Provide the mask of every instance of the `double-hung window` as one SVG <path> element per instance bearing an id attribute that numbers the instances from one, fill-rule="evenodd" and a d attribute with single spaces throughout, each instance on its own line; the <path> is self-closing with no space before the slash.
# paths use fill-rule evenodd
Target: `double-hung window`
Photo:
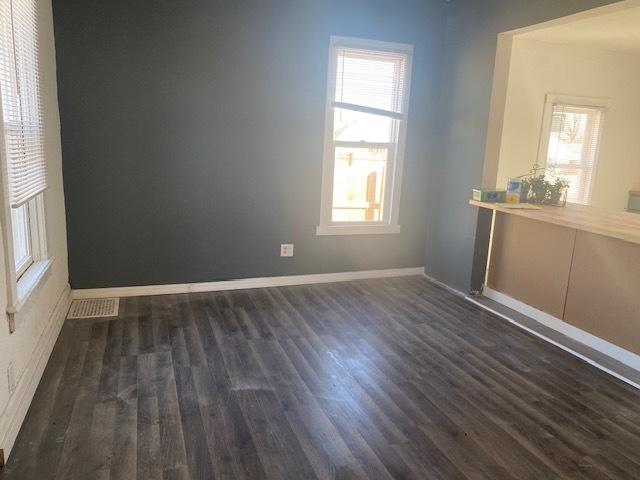
<path id="1" fill-rule="evenodd" d="M 331 37 L 330 46 L 326 119 L 320 223 L 316 232 L 321 235 L 346 234 L 395 233 L 400 232 L 399 215 L 400 190 L 408 109 L 413 46 L 408 45 L 342 37 Z"/>
<path id="2" fill-rule="evenodd" d="M 40 90 L 40 81 L 37 0 L 0 0 L 0 64 L 1 142 L 0 155 L 2 160 L 3 212 L 2 217 L 7 261 L 14 269 L 7 267 L 7 277 L 10 300 L 9 313 L 15 313 L 28 294 L 43 275 L 50 263 L 47 257 L 43 197 L 46 186 L 45 137 L 43 111 Z"/>
<path id="3" fill-rule="evenodd" d="M 578 97 L 564 97 L 548 94 L 545 110 L 539 163 L 549 168 L 550 175 L 566 179 L 569 183 L 567 202 L 587 205 L 591 203 L 598 155 L 602 133 L 602 127 L 607 100 Z"/>

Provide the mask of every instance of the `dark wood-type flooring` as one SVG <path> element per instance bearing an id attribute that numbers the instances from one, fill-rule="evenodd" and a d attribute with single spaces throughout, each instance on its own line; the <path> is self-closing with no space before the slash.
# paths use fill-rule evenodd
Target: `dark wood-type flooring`
<path id="1" fill-rule="evenodd" d="M 640 479 L 640 393 L 574 357 L 514 327 L 419 277 L 212 293 L 122 299 L 119 319 L 66 321 L 2 479 L 301 479 L 356 478 L 387 479 Z"/>

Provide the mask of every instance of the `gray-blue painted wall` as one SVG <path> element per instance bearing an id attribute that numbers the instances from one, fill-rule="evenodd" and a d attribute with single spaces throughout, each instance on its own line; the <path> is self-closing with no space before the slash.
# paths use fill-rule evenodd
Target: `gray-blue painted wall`
<path id="1" fill-rule="evenodd" d="M 430 275 L 464 291 L 469 287 L 476 213 L 466 203 L 471 187 L 480 184 L 497 33 L 611 2 L 592 0 L 379 0 L 241 0 L 237 1 L 187 0 L 53 0 L 56 41 L 71 284 L 78 288 L 207 281 L 232 278 L 419 266 L 425 265 Z M 414 67 L 401 213 L 402 234 L 365 237 L 317 237 L 328 44 L 330 34 L 371 38 L 415 44 Z M 295 258 L 279 259 L 279 244 L 295 242 Z"/>
<path id="2" fill-rule="evenodd" d="M 442 37 L 442 2 L 422 0 L 135 0 L 53 0 L 54 9 L 71 284 L 78 288 L 193 282 L 234 278 L 422 266 L 424 258 L 426 189 L 425 182 L 436 65 Z M 403 191 L 400 211 L 402 234 L 396 235 L 341 237 L 317 237 L 324 126 L 328 44 L 332 34 L 415 44 L 415 55 Z M 295 243 L 295 258 L 285 260 L 279 257 L 280 243 Z"/>

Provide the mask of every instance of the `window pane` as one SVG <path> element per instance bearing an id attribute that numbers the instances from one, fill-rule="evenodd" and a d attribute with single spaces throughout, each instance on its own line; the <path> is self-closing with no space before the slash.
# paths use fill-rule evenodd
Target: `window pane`
<path id="1" fill-rule="evenodd" d="M 563 178 L 569 182 L 570 187 L 567 193 L 567 202 L 572 203 L 581 203 L 580 194 L 580 186 L 582 183 L 582 170 L 574 168 L 558 168 L 555 172 L 555 176 Z M 553 175 L 549 180 L 554 181 Z"/>
<path id="2" fill-rule="evenodd" d="M 31 262 L 31 250 L 29 230 L 29 224 L 28 205 L 26 204 L 18 208 L 11 209 L 15 267 L 17 273 L 21 273 Z"/>
<path id="3" fill-rule="evenodd" d="M 553 105 L 551 128 L 547 158 L 547 166 L 556 168 L 554 174 L 567 180 L 570 186 L 567 195 L 567 201 L 573 203 L 590 204 L 593 178 L 599 144 L 602 113 L 600 109 L 565 105 Z"/>
<path id="4" fill-rule="evenodd" d="M 407 53 L 401 53 L 365 50 L 350 48 L 338 48 L 336 59 L 336 82 L 335 101 L 402 113 L 402 107 L 407 70 Z"/>
<path id="5" fill-rule="evenodd" d="M 582 153 L 587 125 L 588 115 L 584 113 L 572 112 L 567 112 L 561 111 L 554 111 L 552 123 L 552 128 L 549 145 L 549 163 L 555 165 L 563 165 L 580 164 L 582 157 Z"/>
<path id="6" fill-rule="evenodd" d="M 357 142 L 363 141 L 364 142 L 389 143 L 392 141 L 392 137 L 395 120 L 388 117 L 363 113 L 345 109 L 335 108 L 334 119 L 334 140 L 338 141 Z"/>
<path id="7" fill-rule="evenodd" d="M 361 147 L 357 148 L 337 147 L 335 151 L 335 160 L 333 194 L 332 221 L 337 222 L 370 221 L 383 221 L 383 204 L 388 153 L 388 148 L 375 148 Z"/>

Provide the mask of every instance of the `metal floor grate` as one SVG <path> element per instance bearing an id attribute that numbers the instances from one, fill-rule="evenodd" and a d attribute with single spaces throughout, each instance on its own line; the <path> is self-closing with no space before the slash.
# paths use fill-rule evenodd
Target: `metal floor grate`
<path id="1" fill-rule="evenodd" d="M 114 317 L 118 315 L 119 303 L 119 298 L 103 298 L 99 299 L 84 299 L 74 300 L 71 305 L 67 318 L 68 319 L 95 318 L 98 317 Z"/>

